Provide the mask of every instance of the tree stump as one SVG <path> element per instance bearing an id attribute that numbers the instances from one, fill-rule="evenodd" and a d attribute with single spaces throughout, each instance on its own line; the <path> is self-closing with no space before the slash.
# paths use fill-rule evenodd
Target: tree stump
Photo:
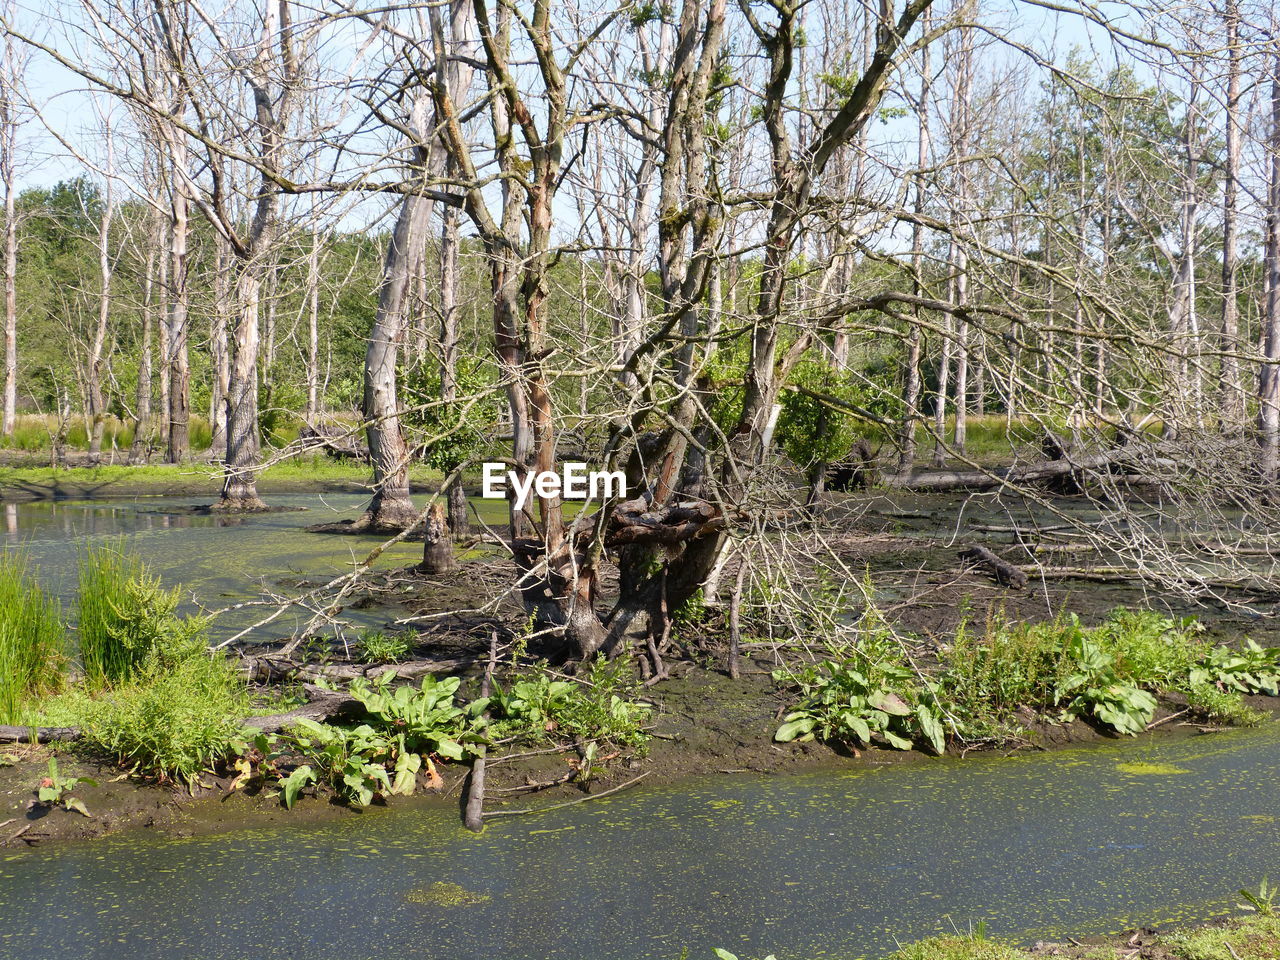
<path id="1" fill-rule="evenodd" d="M 1063 496 L 1078 496 L 1084 492 L 1082 471 L 1073 470 L 1045 480 L 1045 486 L 1052 493 Z M 1069 461 L 1072 450 L 1071 445 L 1050 431 L 1045 434 L 1041 446 L 1044 457 L 1049 461 Z"/>
<path id="2" fill-rule="evenodd" d="M 423 559 L 418 568 L 419 572 L 431 575 L 438 575 L 452 572 L 457 565 L 454 555 L 447 516 L 444 503 L 438 500 L 430 506 L 424 527 L 424 540 Z"/>
<path id="3" fill-rule="evenodd" d="M 829 471 L 827 485 L 832 491 L 851 492 L 866 489 L 870 487 L 876 474 L 875 454 L 864 437 L 855 442 L 850 451 L 843 460 L 832 465 Z"/>

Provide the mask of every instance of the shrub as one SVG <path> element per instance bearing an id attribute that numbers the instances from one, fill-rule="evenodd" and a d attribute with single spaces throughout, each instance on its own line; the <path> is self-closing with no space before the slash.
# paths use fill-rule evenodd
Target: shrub
<path id="1" fill-rule="evenodd" d="M 85 743 L 112 754 L 147 775 L 175 779 L 189 786 L 218 759 L 227 755 L 242 732 L 242 719 L 249 710 L 246 684 L 221 652 L 210 654 L 199 640 L 152 658 L 130 683 L 120 685 L 93 697 L 83 695 L 74 706 Z"/>
<path id="2" fill-rule="evenodd" d="M 61 686 L 66 658 L 64 654 L 64 629 L 59 602 L 45 593 L 28 573 L 25 557 L 8 551 L 0 553 L 0 724 L 20 723 L 25 703 L 28 699 L 53 692 Z"/>
<path id="3" fill-rule="evenodd" d="M 202 640 L 207 624 L 203 618 L 178 616 L 176 612 L 180 599 L 180 590 L 165 591 L 157 577 L 149 575 L 141 561 L 118 546 L 89 547 L 81 557 L 79 566 L 80 584 L 78 627 L 80 654 L 87 684 L 92 689 L 129 681 L 152 659 L 167 648 L 184 650 L 195 640 Z"/>

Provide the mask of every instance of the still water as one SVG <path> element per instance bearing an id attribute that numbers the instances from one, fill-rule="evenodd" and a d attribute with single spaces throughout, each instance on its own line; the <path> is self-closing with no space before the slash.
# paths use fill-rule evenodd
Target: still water
<path id="1" fill-rule="evenodd" d="M 628 793 L 573 807 L 492 823 L 480 837 L 462 832 L 455 809 L 417 804 L 324 826 L 293 826 L 181 841 L 126 835 L 83 845 L 13 853 L 0 859 L 0 958 L 435 958 L 439 960 L 675 960 L 685 946 L 696 960 L 718 945 L 753 959 L 773 951 L 780 959 L 880 957 L 902 942 L 987 919 L 991 932 L 1024 940 L 1121 930 L 1137 924 L 1198 920 L 1231 909 L 1231 891 L 1273 872 L 1280 849 L 1280 726 L 1141 744 L 1129 741 L 1047 754 L 927 762 L 778 778 L 719 778 Z M 412 892 L 438 882 L 458 883 L 480 901 L 457 907 L 417 902 Z"/>
<path id="2" fill-rule="evenodd" d="M 374 536 L 339 536 L 307 533 L 306 526 L 359 516 L 369 499 L 357 494 L 298 494 L 270 496 L 271 505 L 285 511 L 234 517 L 193 514 L 192 508 L 209 503 L 210 497 L 151 497 L 127 500 L 0 502 L 0 548 L 19 548 L 38 569 L 40 582 L 72 608 L 76 592 L 78 558 L 87 543 L 122 542 L 141 557 L 168 587 L 182 586 L 189 610 L 215 610 L 262 597 L 264 591 L 285 594 L 298 579 L 323 582 L 349 569 L 385 538 Z M 210 633 L 216 641 L 260 620 L 271 608 L 249 607 L 220 615 Z M 386 551 L 374 569 L 405 567 L 421 560 L 421 544 L 402 543 Z M 297 609 L 278 619 L 258 637 L 287 636 L 308 619 L 306 613 Z M 485 520 L 498 520 L 504 504 L 482 501 L 481 510 L 495 514 Z M 366 610 L 363 619 L 382 625 L 388 617 Z M 350 619 L 361 620 L 361 612 L 351 611 Z"/>

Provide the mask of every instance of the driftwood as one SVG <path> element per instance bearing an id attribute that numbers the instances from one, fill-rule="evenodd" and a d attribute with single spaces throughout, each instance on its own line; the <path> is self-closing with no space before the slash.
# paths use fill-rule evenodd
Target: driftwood
<path id="1" fill-rule="evenodd" d="M 886 486 L 922 492 L 944 492 L 962 489 L 969 490 L 990 490 L 1009 484 L 1040 482 L 1104 468 L 1133 454 L 1125 450 L 1117 450 L 1093 455 L 1055 460 L 1025 466 L 995 467 L 985 470 L 958 471 L 946 470 L 933 470 L 907 475 L 887 475 L 884 479 Z"/>
<path id="2" fill-rule="evenodd" d="M 320 449 L 334 459 L 353 459 L 365 462 L 370 460 L 369 448 L 350 433 L 326 427 L 317 427 L 305 422 L 299 430 L 298 439 L 310 450 Z"/>
<path id="3" fill-rule="evenodd" d="M 1027 574 L 1016 566 L 1002 559 L 989 549 L 980 544 L 959 552 L 958 556 L 967 566 L 982 568 L 1003 586 L 1013 589 L 1024 589 L 1028 582 Z"/>

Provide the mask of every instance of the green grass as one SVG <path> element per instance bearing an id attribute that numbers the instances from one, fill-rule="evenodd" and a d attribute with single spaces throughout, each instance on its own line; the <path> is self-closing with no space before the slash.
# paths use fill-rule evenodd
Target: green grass
<path id="1" fill-rule="evenodd" d="M 217 465 L 188 463 L 187 464 L 113 465 L 59 469 L 48 467 L 0 467 L 0 487 L 31 488 L 50 490 L 83 487 L 96 492 L 111 494 L 113 488 L 119 490 L 164 492 L 175 489 L 216 492 L 222 483 L 222 471 Z M 260 473 L 259 480 L 266 488 L 317 483 L 348 483 L 354 486 L 368 486 L 371 482 L 371 468 L 366 464 L 337 460 L 315 454 L 293 458 L 270 466 Z M 414 484 L 425 484 L 438 481 L 442 476 L 439 470 L 417 463 L 408 470 Z"/>
<path id="2" fill-rule="evenodd" d="M 1280 956 L 1280 917 L 1253 916 L 1238 920 L 1225 927 L 1207 927 L 1162 938 L 1162 942 L 1183 960 L 1274 960 Z"/>
<path id="3" fill-rule="evenodd" d="M 3 550 L 0 554 L 0 724 L 20 723 L 26 702 L 57 690 L 63 683 L 65 633 L 60 604 L 41 589 L 21 554 Z"/>
<path id="4" fill-rule="evenodd" d="M 887 960 L 1028 960 L 1027 955 L 1020 950 L 982 936 L 974 935 L 955 935 L 932 938 L 907 945 L 894 952 Z"/>
<path id="5" fill-rule="evenodd" d="M 141 560 L 116 544 L 87 547 L 79 561 L 79 593 L 77 626 L 79 652 L 87 686 L 92 690 L 133 680 L 138 673 L 172 649 L 182 649 L 196 642 L 202 643 L 206 624 L 204 619 L 177 617 L 180 589 L 165 590 L 158 579 L 147 572 Z"/>

